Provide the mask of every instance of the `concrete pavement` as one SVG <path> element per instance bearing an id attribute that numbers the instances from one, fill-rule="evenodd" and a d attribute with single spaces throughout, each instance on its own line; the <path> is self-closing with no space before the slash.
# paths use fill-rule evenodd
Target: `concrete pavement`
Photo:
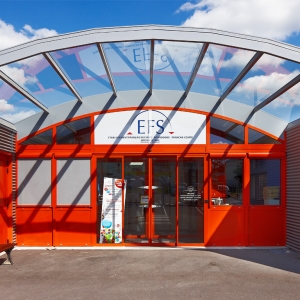
<path id="1" fill-rule="evenodd" d="M 240 249 L 161 248 L 146 248 L 101 249 L 93 250 L 86 249 L 74 250 L 16 250 L 12 252 L 13 266 L 0 265 L 0 299 L 170 299 L 300 299 L 300 254 L 292 252 L 285 248 L 257 249 L 244 248 Z M 0 256 L 0 263 L 4 261 L 5 256 Z"/>

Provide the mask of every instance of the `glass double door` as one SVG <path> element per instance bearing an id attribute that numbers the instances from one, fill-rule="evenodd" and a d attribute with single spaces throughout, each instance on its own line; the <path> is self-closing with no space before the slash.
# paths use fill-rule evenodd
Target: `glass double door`
<path id="1" fill-rule="evenodd" d="M 176 157 L 157 157 L 147 158 L 125 157 L 124 164 L 124 177 L 127 182 L 126 186 L 125 199 L 124 232 L 125 242 L 130 243 L 165 244 L 175 244 L 176 240 Z"/>
<path id="2" fill-rule="evenodd" d="M 198 157 L 190 158 L 171 156 L 143 157 L 136 156 L 126 157 L 120 158 L 103 158 L 97 160 L 97 180 L 98 202 L 97 239 L 98 243 L 108 242 L 115 243 L 154 245 L 187 245 L 204 243 L 204 202 L 203 198 L 204 184 L 204 157 Z M 116 203 L 112 202 L 103 206 L 103 183 L 105 178 L 109 178 L 126 180 L 126 184 L 123 188 L 122 206 L 123 210 L 120 217 L 116 212 Z M 107 241 L 100 238 L 102 231 L 106 228 L 100 228 L 106 213 L 111 219 L 111 224 L 122 222 L 122 238 Z M 110 233 L 118 229 L 112 228 Z"/>

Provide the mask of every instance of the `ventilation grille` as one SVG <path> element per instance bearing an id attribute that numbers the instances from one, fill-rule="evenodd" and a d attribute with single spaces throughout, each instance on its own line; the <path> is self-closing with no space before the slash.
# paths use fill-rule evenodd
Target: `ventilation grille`
<path id="1" fill-rule="evenodd" d="M 299 173 L 300 167 L 300 125 L 287 131 L 287 214 L 286 218 L 287 226 L 286 224 L 287 236 L 286 234 L 287 241 L 286 243 L 288 247 L 296 251 L 300 252 L 300 171 Z"/>
<path id="2" fill-rule="evenodd" d="M 11 153 L 15 153 L 15 142 L 16 134 L 14 131 L 7 129 L 7 128 L 0 125 L 0 150 L 2 150 Z"/>

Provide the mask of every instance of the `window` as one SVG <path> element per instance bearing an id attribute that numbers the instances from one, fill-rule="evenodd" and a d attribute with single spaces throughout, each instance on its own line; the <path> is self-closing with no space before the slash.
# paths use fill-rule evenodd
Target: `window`
<path id="1" fill-rule="evenodd" d="M 250 205 L 280 205 L 280 173 L 281 175 L 280 160 L 278 159 L 251 159 L 250 162 Z"/>
<path id="2" fill-rule="evenodd" d="M 214 205 L 242 205 L 242 197 L 243 175 L 243 159 L 212 159 L 211 168 L 211 185 L 210 189 L 211 203 Z"/>
<path id="3" fill-rule="evenodd" d="M 89 118 L 84 118 L 79 120 L 67 123 L 57 127 L 57 135 L 56 140 L 57 144 L 90 144 L 90 118 L 88 117 Z"/>

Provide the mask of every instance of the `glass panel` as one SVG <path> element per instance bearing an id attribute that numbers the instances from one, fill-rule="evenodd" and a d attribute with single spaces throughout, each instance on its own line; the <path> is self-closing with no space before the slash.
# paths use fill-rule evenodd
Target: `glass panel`
<path id="1" fill-rule="evenodd" d="M 51 183 L 51 159 L 25 159 L 27 160 L 18 159 L 18 205 L 51 205 L 51 190 L 52 192 Z"/>
<path id="2" fill-rule="evenodd" d="M 203 195 L 204 173 L 204 158 L 179 158 L 179 181 L 178 185 L 179 199 L 179 204 L 178 208 L 179 212 L 179 243 L 204 243 L 204 203 Z"/>
<path id="3" fill-rule="evenodd" d="M 252 68 L 235 88 L 228 96 L 229 99 L 246 104 L 253 107 L 257 105 L 266 99 L 276 91 L 298 75 L 300 72 L 299 64 L 279 58 L 270 55 L 264 54 L 261 58 Z"/>
<path id="4" fill-rule="evenodd" d="M 281 144 L 280 142 L 264 134 L 250 128 L 248 130 L 248 134 L 249 144 Z"/>
<path id="5" fill-rule="evenodd" d="M 100 241 L 100 228 L 102 217 L 102 209 L 103 191 L 103 187 L 104 177 L 106 177 L 120 179 L 122 178 L 122 160 L 121 158 L 117 158 L 113 159 L 114 158 L 107 159 L 109 158 L 104 158 L 102 159 L 97 159 L 97 243 L 101 242 Z M 103 241 L 106 242 L 105 238 Z"/>
<path id="6" fill-rule="evenodd" d="M 40 145 L 48 145 L 52 144 L 52 129 L 45 131 L 39 134 L 38 134 L 31 138 L 22 142 L 21 145 L 35 145 L 33 144 Z"/>
<path id="7" fill-rule="evenodd" d="M 149 228 L 148 223 L 148 191 L 149 187 L 148 178 L 148 159 L 144 158 L 135 158 L 125 157 L 124 174 L 126 181 L 127 179 L 127 184 L 125 202 L 125 225 L 124 229 L 125 237 L 125 242 L 142 243 L 148 243 Z"/>
<path id="8" fill-rule="evenodd" d="M 213 205 L 242 205 L 242 197 L 243 175 L 243 159 L 212 159 L 211 164 L 211 175 L 212 173 L 211 182 L 211 187 L 210 191 L 211 199 Z"/>
<path id="9" fill-rule="evenodd" d="M 52 56 L 56 61 L 60 67 L 68 77 L 80 95 L 83 97 L 110 92 L 112 91 L 100 54 L 96 45 L 86 45 L 88 46 L 76 47 L 74 48 L 56 51 L 51 53 Z"/>
<path id="10" fill-rule="evenodd" d="M 153 87 L 154 89 L 175 90 L 185 90 L 191 74 L 201 50 L 203 44 L 180 42 L 159 41 L 155 41 L 154 62 L 154 70 Z"/>
<path id="11" fill-rule="evenodd" d="M 9 64 L 0 68 L 5 74 L 11 78 L 39 101 L 47 107 L 51 107 L 62 103 L 70 101 L 75 99 L 75 97 L 67 87 L 59 76 L 42 55 L 38 55 L 33 57 Z"/>
<path id="12" fill-rule="evenodd" d="M 84 118 L 79 120 L 67 123 L 57 127 L 57 132 L 56 136 L 57 144 L 90 144 L 90 118 L 88 117 L 89 118 Z"/>
<path id="13" fill-rule="evenodd" d="M 165 158 L 153 158 L 153 182 L 152 189 L 153 201 L 152 208 L 153 220 L 152 218 L 154 233 L 152 239 L 152 243 L 176 243 L 176 157 L 169 158 L 163 157 Z"/>
<path id="14" fill-rule="evenodd" d="M 199 69 L 197 75 L 191 88 L 191 91 L 194 92 L 216 96 L 220 97 L 226 89 L 242 70 L 253 56 L 254 52 L 224 46 L 216 45 L 210 45 Z"/>
<path id="15" fill-rule="evenodd" d="M 90 164 L 90 159 L 57 159 L 57 205 L 90 205 L 90 185 L 91 179 Z"/>
<path id="16" fill-rule="evenodd" d="M 235 123 L 222 119 L 214 117 L 210 117 L 210 143 L 213 144 L 243 144 L 244 142 L 244 126 Z"/>
<path id="17" fill-rule="evenodd" d="M 132 90 L 149 89 L 149 76 L 150 54 L 150 41 L 134 41 L 132 42 L 123 42 L 115 43 L 103 44 L 103 46 L 107 59 L 116 87 L 118 91 L 128 90 Z"/>
<path id="18" fill-rule="evenodd" d="M 281 172 L 280 163 L 280 159 L 250 159 L 250 205 L 280 205 L 281 185 L 280 176 Z"/>
<path id="19" fill-rule="evenodd" d="M 279 97 L 274 100 L 264 107 L 263 106 L 262 110 L 279 118 L 282 119 L 287 122 L 291 122 L 299 118 L 300 118 L 300 103 L 299 99 L 300 89 L 300 83 L 299 83 L 293 87 L 289 90 L 284 93 Z"/>
<path id="20" fill-rule="evenodd" d="M 0 117 L 12 123 L 16 123 L 33 115 L 41 111 L 41 109 L 35 105 L 30 101 L 17 92 L 10 86 L 0 79 Z"/>

